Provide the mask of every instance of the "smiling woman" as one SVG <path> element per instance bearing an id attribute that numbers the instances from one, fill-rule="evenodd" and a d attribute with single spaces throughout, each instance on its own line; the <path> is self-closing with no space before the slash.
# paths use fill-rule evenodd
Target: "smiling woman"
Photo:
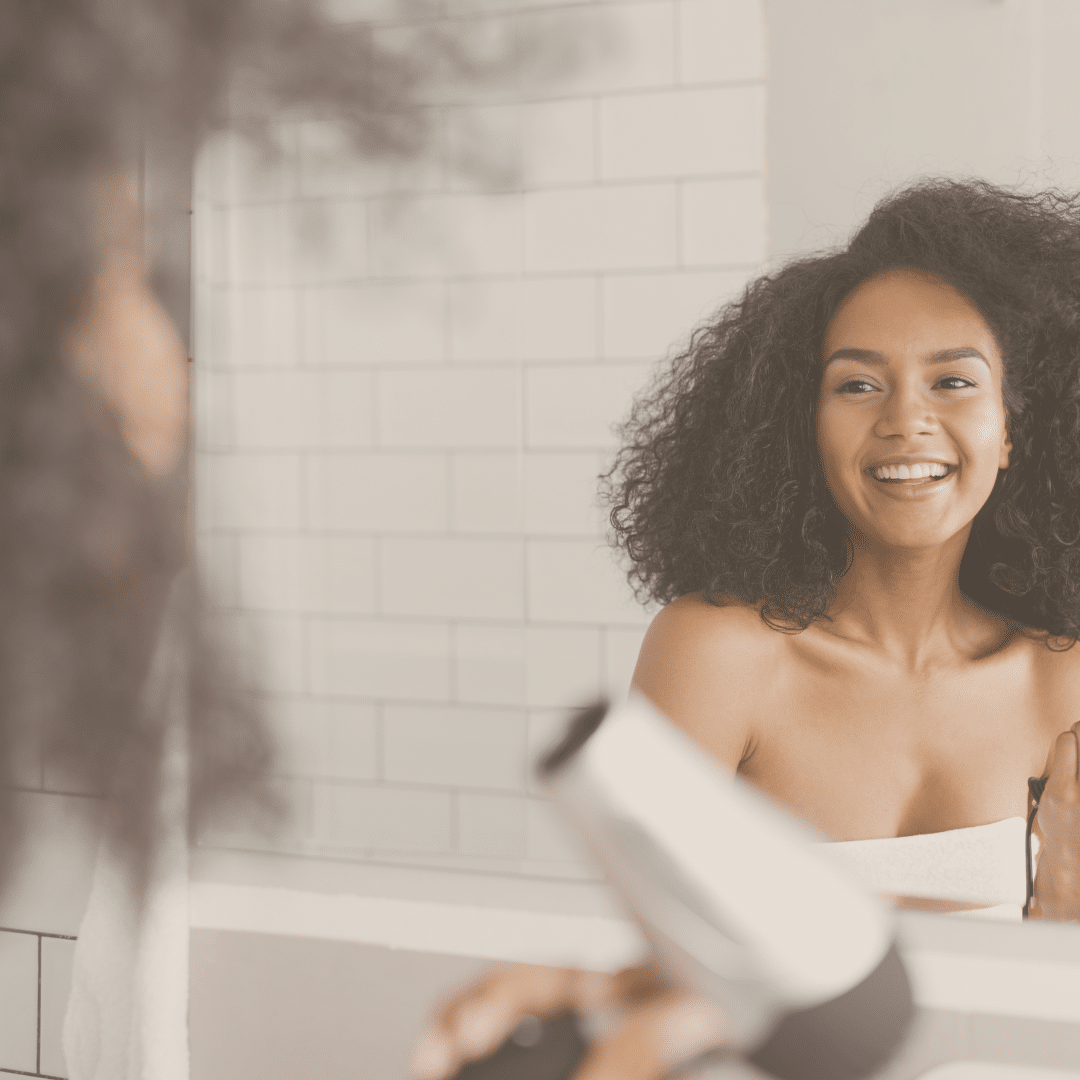
<path id="1" fill-rule="evenodd" d="M 641 597 L 667 603 L 648 629 L 633 684 L 721 763 L 817 826 L 852 873 L 902 905 L 1020 919 L 1026 896 L 1025 824 L 1029 776 L 1048 777 L 1034 826 L 1041 843 L 1031 916 L 1067 920 L 1080 919 L 1080 648 L 1080 474 L 1080 196 L 1017 193 L 982 182 L 925 181 L 882 201 L 846 250 L 793 263 L 756 282 L 696 333 L 637 404 L 623 431 L 624 447 L 605 480 L 613 527 Z M 481 1050 L 470 1035 L 483 1014 L 490 1048 L 519 1014 L 583 1003 L 572 979 L 553 1007 L 534 978 L 512 970 L 459 997 L 445 1009 L 418 1062 L 429 1078 Z M 639 1044 L 658 1047 L 656 999 L 576 1073 L 576 1077 L 652 1077 L 663 1071 Z M 714 1022 L 697 1046 L 723 1039 Z M 608 995 L 630 999 L 610 982 Z"/>

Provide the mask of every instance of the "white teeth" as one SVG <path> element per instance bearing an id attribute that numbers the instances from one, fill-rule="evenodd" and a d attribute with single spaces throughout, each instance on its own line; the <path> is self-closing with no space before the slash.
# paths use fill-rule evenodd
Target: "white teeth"
<path id="1" fill-rule="evenodd" d="M 874 475 L 877 480 L 917 479 L 931 477 L 944 477 L 948 471 L 948 466 L 940 463 L 919 463 L 910 465 L 891 465 L 881 466 L 874 470 Z"/>

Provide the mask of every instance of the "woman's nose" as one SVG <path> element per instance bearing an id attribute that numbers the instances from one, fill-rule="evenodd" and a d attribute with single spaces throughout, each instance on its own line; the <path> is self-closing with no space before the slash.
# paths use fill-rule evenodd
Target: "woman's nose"
<path id="1" fill-rule="evenodd" d="M 915 386 L 898 385 L 884 397 L 880 414 L 874 426 L 874 433 L 882 438 L 897 437 L 901 438 L 923 434 L 935 434 L 938 429 L 938 422 L 932 405 Z"/>

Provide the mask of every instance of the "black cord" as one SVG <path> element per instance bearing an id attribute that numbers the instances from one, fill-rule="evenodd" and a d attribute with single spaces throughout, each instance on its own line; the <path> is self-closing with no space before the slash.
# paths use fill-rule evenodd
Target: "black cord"
<path id="1" fill-rule="evenodd" d="M 1033 897 L 1034 883 L 1032 867 L 1032 860 L 1031 843 L 1033 823 L 1039 808 L 1039 803 L 1047 782 L 1047 777 L 1037 778 L 1033 777 L 1028 779 L 1029 793 L 1033 801 L 1033 805 L 1027 820 L 1025 842 L 1026 898 L 1022 914 L 1024 919 L 1029 918 L 1030 906 Z"/>

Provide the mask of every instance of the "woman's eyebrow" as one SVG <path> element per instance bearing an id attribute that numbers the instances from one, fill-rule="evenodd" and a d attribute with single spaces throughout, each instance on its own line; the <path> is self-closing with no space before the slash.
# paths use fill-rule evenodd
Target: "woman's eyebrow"
<path id="1" fill-rule="evenodd" d="M 885 366 L 888 362 L 883 353 L 871 350 L 852 348 L 843 348 L 835 351 L 826 360 L 826 365 L 837 359 L 849 359 L 877 366 Z M 937 364 L 946 363 L 965 358 L 976 358 L 983 361 L 990 369 L 990 361 L 975 347 L 961 346 L 942 350 L 930 356 L 925 362 L 929 364 Z"/>

